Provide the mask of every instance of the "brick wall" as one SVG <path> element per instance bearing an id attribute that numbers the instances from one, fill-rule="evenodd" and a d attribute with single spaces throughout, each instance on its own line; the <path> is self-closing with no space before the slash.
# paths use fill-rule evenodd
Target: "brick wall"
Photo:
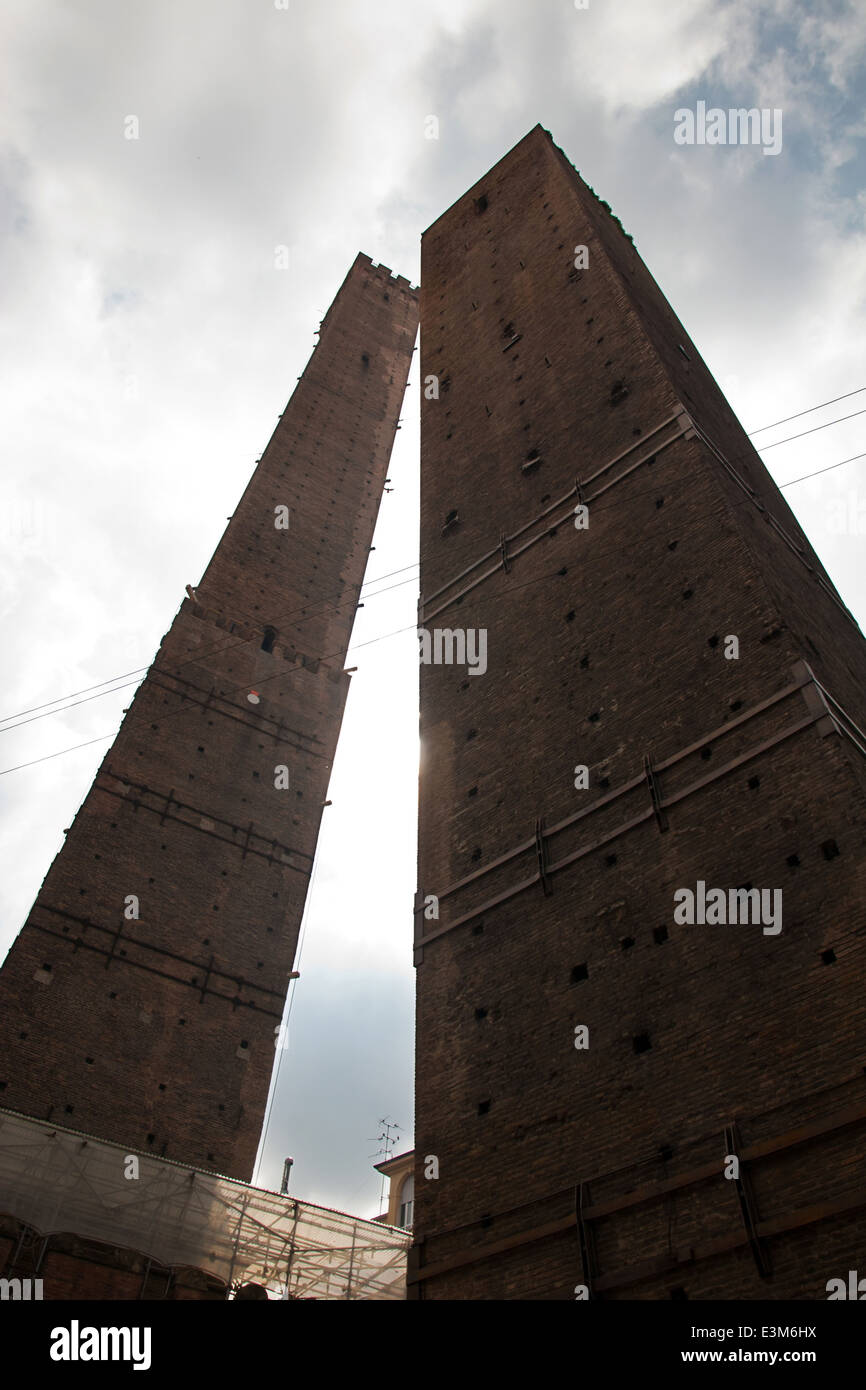
<path id="1" fill-rule="evenodd" d="M 201 582 L 174 619 L 0 973 L 0 1096 L 18 1111 L 239 1178 L 251 1177 L 275 1054 L 275 1029 L 279 1026 L 347 689 L 344 661 L 417 331 L 417 296 L 408 283 L 359 255 L 321 326 L 321 338 Z M 288 507 L 288 530 L 276 527 L 277 507 Z"/>
<path id="2" fill-rule="evenodd" d="M 864 980 L 863 852 L 866 810 L 863 754 L 825 718 L 814 674 L 863 728 L 866 646 L 795 520 L 626 235 L 538 127 L 424 234 L 422 266 L 422 388 L 435 375 L 440 398 L 424 400 L 422 423 L 421 585 L 423 626 L 487 631 L 487 673 L 453 665 L 422 665 L 419 898 L 440 897 L 438 921 L 417 912 L 416 1253 L 420 1297 L 570 1297 L 585 1275 L 574 1212 L 580 1184 L 590 1207 L 620 1173 L 653 1188 L 715 1152 L 722 1174 L 726 1125 L 738 1117 L 746 1150 L 757 1133 L 788 1140 L 807 1115 L 832 1116 L 841 1087 L 859 1114 Z M 775 1273 L 762 1279 L 747 1245 L 705 1252 L 745 1234 L 735 1187 L 725 1179 L 592 1222 L 599 1296 L 822 1297 L 866 1227 L 851 1207 L 862 1122 L 811 1139 L 752 1163 L 754 1202 Z M 767 936 L 760 925 L 675 925 L 674 893 L 703 879 L 708 887 L 782 889 L 783 931 Z M 816 1227 L 800 1218 L 816 1202 L 837 1203 Z M 656 817 L 645 763 L 651 758 L 663 807 Z M 589 529 L 576 530 L 571 512 L 588 497 Z M 438 1156 L 440 1179 L 424 1181 L 425 1156 Z M 560 1223 L 547 1237 L 515 1246 L 521 1235 Z M 589 1027 L 589 1050 L 574 1048 L 576 1026 Z M 724 659 L 727 636 L 739 638 L 739 660 Z M 576 766 L 589 768 L 589 789 L 574 788 Z M 575 246 L 588 246 L 589 266 L 574 268 Z"/>
<path id="3" fill-rule="evenodd" d="M 151 1260 L 138 1252 L 69 1234 L 55 1234 L 44 1240 L 39 1234 L 11 1218 L 0 1215 L 0 1278 L 42 1279 L 42 1301 L 97 1300 L 158 1300 L 209 1301 L 226 1299 L 226 1288 L 220 1280 L 204 1271 L 183 1267 L 169 1268 Z"/>

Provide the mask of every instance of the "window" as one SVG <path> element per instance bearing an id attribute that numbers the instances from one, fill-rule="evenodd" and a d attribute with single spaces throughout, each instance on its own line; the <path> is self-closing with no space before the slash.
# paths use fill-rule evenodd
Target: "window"
<path id="1" fill-rule="evenodd" d="M 400 1193 L 400 1202 L 398 1220 L 399 1228 L 408 1229 L 412 1227 L 414 1202 L 414 1174 L 410 1174 L 403 1182 Z"/>

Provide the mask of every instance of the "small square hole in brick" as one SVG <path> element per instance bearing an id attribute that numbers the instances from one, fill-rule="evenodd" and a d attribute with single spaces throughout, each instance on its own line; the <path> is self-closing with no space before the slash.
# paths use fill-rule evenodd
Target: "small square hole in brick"
<path id="1" fill-rule="evenodd" d="M 659 1150 L 659 1157 L 663 1163 L 671 1160 L 673 1156 L 673 1149 L 668 1145 L 663 1145 Z"/>
<path id="2" fill-rule="evenodd" d="M 582 981 L 588 978 L 588 968 L 587 964 L 583 963 L 572 968 L 571 975 L 571 982 L 574 983 Z"/>
<path id="3" fill-rule="evenodd" d="M 477 1112 L 479 1116 L 487 1114 L 489 1111 L 491 1102 L 489 1099 L 478 1103 Z"/>
<path id="4" fill-rule="evenodd" d="M 666 926 L 662 925 L 657 927 L 653 930 L 653 937 L 656 944 L 661 944 L 668 940 L 668 931 Z"/>
<path id="5" fill-rule="evenodd" d="M 748 788 L 753 790 L 758 788 L 760 785 L 760 778 L 757 776 L 753 776 L 748 779 Z"/>
<path id="6" fill-rule="evenodd" d="M 823 964 L 828 965 L 835 963 L 837 958 L 835 953 L 832 948 L 829 948 L 821 953 L 821 957 Z"/>
<path id="7" fill-rule="evenodd" d="M 617 854 L 608 854 L 605 861 L 607 866 L 610 867 L 614 866 L 617 862 Z"/>
<path id="8" fill-rule="evenodd" d="M 651 1049 L 651 1041 L 648 1033 L 643 1033 L 633 1038 L 633 1049 L 636 1054 L 640 1054 Z"/>
<path id="9" fill-rule="evenodd" d="M 830 839 L 822 843 L 821 848 L 825 859 L 829 861 L 839 856 L 840 852 L 837 843 L 834 839 Z"/>
<path id="10" fill-rule="evenodd" d="M 484 923 L 479 923 L 474 925 L 472 929 L 472 934 L 477 936 L 483 934 L 484 930 Z"/>
<path id="11" fill-rule="evenodd" d="M 475 1019 L 480 1021 L 487 1017 L 488 1012 L 487 1008 L 483 1007 L 475 1008 Z"/>
<path id="12" fill-rule="evenodd" d="M 671 1300 L 678 1301 L 688 1301 L 688 1297 L 687 1293 L 683 1287 L 678 1286 L 670 1290 L 669 1296 Z"/>
<path id="13" fill-rule="evenodd" d="M 621 949 L 624 951 L 633 947 L 635 943 L 635 939 L 631 936 L 627 936 L 621 940 Z"/>
<path id="14" fill-rule="evenodd" d="M 796 853 L 788 856 L 786 861 L 788 866 L 794 868 L 800 866 L 800 861 L 799 857 Z"/>

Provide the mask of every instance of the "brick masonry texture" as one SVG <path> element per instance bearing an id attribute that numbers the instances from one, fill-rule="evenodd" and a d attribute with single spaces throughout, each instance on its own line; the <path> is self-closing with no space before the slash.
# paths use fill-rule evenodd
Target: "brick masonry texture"
<path id="1" fill-rule="evenodd" d="M 225 1301 L 227 1289 L 221 1281 L 203 1271 L 182 1267 L 171 1268 L 160 1265 L 133 1251 L 68 1234 L 57 1234 L 45 1240 L 36 1232 L 7 1217 L 0 1217 L 0 1278 L 41 1279 L 43 1301 L 94 1300 Z"/>
<path id="2" fill-rule="evenodd" d="M 359 254 L 321 326 L 321 337 L 193 597 L 184 600 L 0 972 L 0 1098 L 11 1109 L 245 1180 L 250 1179 L 260 1134 L 279 1027 L 350 677 L 342 670 L 412 356 L 418 321 L 417 293 L 407 281 Z M 277 507 L 288 507 L 289 529 L 277 529 Z M 139 900 L 139 918 L 125 916 L 130 894 Z M 288 788 L 276 788 L 279 767 L 288 768 Z"/>
<path id="3" fill-rule="evenodd" d="M 574 1298 L 578 1284 L 612 1298 L 825 1298 L 826 1281 L 863 1262 L 866 1196 L 860 1164 L 866 1115 L 864 1057 L 866 764 L 863 752 L 826 714 L 814 677 L 863 730 L 866 645 L 803 532 L 626 233 L 539 126 L 425 232 L 422 244 L 421 626 L 487 630 L 487 671 L 422 663 L 418 897 L 441 896 L 438 921 L 416 911 L 416 1204 L 409 1294 L 424 1298 Z M 673 893 L 701 881 L 709 887 L 783 890 L 782 932 L 767 936 L 759 925 L 676 925 Z M 590 505 L 588 530 L 573 526 L 571 489 L 621 457 L 587 492 L 614 483 Z M 533 519 L 568 497 L 538 543 L 515 555 Z M 732 1122 L 747 1188 L 723 1177 Z M 645 758 L 659 770 L 662 817 L 654 816 Z M 439 1157 L 439 1180 L 424 1180 L 425 1156 Z M 574 788 L 575 766 L 589 767 L 589 789 Z M 739 638 L 739 660 L 724 659 L 726 636 Z M 538 879 L 537 822 L 549 880 Z M 589 1049 L 574 1048 L 577 1026 L 589 1027 Z M 743 1202 L 761 1239 L 749 1247 Z M 439 379 L 439 399 L 423 398 L 429 377 Z M 588 267 L 574 267 L 579 245 L 588 247 Z M 687 411 L 684 427 L 661 426 Z"/>

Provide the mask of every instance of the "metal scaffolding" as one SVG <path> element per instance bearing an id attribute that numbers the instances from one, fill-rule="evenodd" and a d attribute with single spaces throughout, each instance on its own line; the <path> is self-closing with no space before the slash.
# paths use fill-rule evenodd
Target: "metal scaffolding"
<path id="1" fill-rule="evenodd" d="M 275 1297 L 366 1300 L 405 1299 L 407 1250 L 411 1239 L 407 1232 L 179 1164 L 0 1108 L 0 1212 L 17 1219 L 46 1237 L 66 1233 L 130 1249 L 165 1266 L 189 1266 L 213 1274 L 228 1285 L 251 1282 L 264 1285 Z"/>

